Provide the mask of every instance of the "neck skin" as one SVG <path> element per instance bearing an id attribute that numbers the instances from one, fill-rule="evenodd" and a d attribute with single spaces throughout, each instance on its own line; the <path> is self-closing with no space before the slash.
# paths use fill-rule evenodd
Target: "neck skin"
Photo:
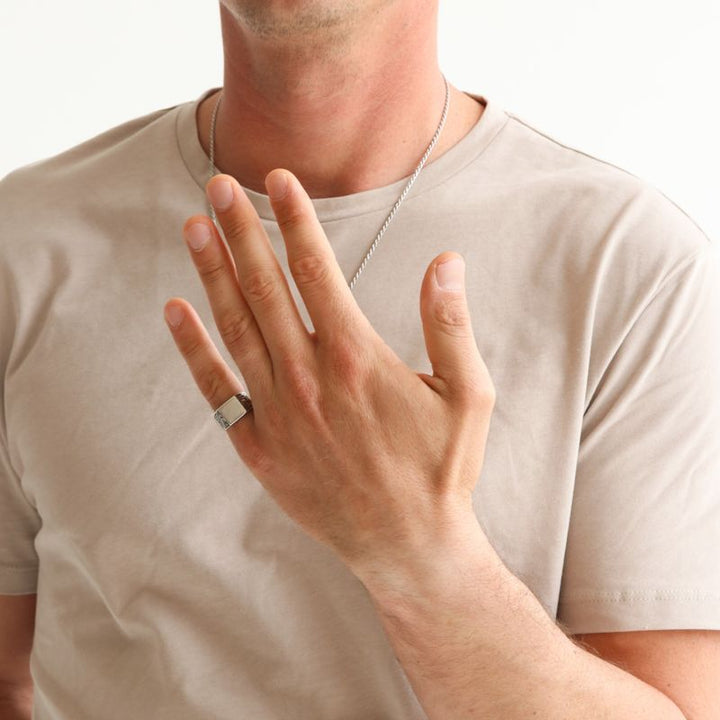
<path id="1" fill-rule="evenodd" d="M 348 3 L 337 0 L 320 0 L 319 6 L 343 6 L 336 25 L 304 23 L 291 24 L 299 11 L 271 10 L 281 0 L 221 0 L 220 10 L 224 50 L 223 96 L 216 120 L 215 165 L 222 172 L 234 176 L 244 187 L 265 194 L 264 178 L 273 168 L 282 167 L 294 172 L 312 198 L 340 196 L 390 184 L 412 174 L 437 128 L 444 104 L 445 86 L 436 58 L 437 0 L 365 0 Z M 445 127 L 427 164 L 432 163 L 470 131 L 482 115 L 485 106 L 451 86 L 450 107 Z M 220 93 L 214 93 L 202 102 L 197 113 L 199 140 L 208 155 L 212 111 Z M 246 21 L 243 6 L 263 2 L 277 30 Z"/>

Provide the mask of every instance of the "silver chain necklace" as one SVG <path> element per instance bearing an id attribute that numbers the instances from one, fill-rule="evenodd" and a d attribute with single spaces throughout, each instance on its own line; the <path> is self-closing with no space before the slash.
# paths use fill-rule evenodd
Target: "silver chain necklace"
<path id="1" fill-rule="evenodd" d="M 449 107 L 450 94 L 447 80 L 443 74 L 446 92 L 444 106 L 439 124 L 426 150 L 417 166 L 388 215 L 355 274 L 349 284 L 350 289 L 352 290 L 365 266 L 368 262 L 379 242 L 427 161 L 435 146 L 445 124 Z M 214 163 L 215 126 L 217 113 L 222 97 L 221 89 L 212 113 L 209 148 L 210 148 L 210 162 L 209 179 L 218 173 Z M 215 222 L 216 216 L 213 206 L 209 205 L 210 215 Z"/>

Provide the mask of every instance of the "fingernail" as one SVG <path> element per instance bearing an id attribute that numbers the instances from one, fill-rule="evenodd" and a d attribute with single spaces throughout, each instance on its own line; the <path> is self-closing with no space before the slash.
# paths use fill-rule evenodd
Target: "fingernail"
<path id="1" fill-rule="evenodd" d="M 182 309 L 176 305 L 169 305 L 165 310 L 165 316 L 168 323 L 174 328 L 178 326 L 181 322 L 184 316 Z"/>
<path id="2" fill-rule="evenodd" d="M 435 270 L 437 283 L 441 289 L 448 290 L 461 290 L 464 286 L 464 262 L 461 258 L 455 257 L 435 266 Z"/>
<path id="3" fill-rule="evenodd" d="M 287 193 L 288 185 L 288 179 L 286 173 L 273 173 L 275 174 L 270 174 L 266 180 L 266 185 L 269 195 L 272 200 L 280 200 L 284 198 Z"/>
<path id="4" fill-rule="evenodd" d="M 197 222 L 190 225 L 186 232 L 187 241 L 191 248 L 196 251 L 200 251 L 207 244 L 211 237 L 211 231 L 205 223 Z"/>
<path id="5" fill-rule="evenodd" d="M 207 193 L 211 203 L 216 210 L 223 211 L 229 208 L 232 203 L 234 196 L 232 184 L 226 180 L 218 180 L 207 185 Z"/>

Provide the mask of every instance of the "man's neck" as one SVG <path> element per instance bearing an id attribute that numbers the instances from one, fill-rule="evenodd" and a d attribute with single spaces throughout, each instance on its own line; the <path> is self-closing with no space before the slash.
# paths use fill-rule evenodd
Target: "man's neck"
<path id="1" fill-rule="evenodd" d="M 394 0 L 362 18 L 353 33 L 352 27 L 295 37 L 271 37 L 255 34 L 222 4 L 221 15 L 225 62 L 223 96 L 216 123 L 215 164 L 220 171 L 233 175 L 244 186 L 264 194 L 264 176 L 276 166 L 293 171 L 312 197 L 342 196 L 389 184 L 412 174 L 438 126 L 446 94 L 436 55 L 436 9 L 433 2 Z M 429 162 L 436 159 L 472 129 L 482 114 L 483 105 L 451 86 L 450 109 L 444 129 Z M 197 117 L 200 143 L 208 154 L 212 111 L 218 95 L 214 93 L 201 104 Z"/>

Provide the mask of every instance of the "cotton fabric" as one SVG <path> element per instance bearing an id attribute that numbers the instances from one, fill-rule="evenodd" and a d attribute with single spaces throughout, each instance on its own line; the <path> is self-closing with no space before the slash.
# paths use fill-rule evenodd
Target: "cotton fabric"
<path id="1" fill-rule="evenodd" d="M 39 595 L 32 658 L 36 720 L 217 719 L 425 719 L 363 586 L 329 549 L 308 537 L 278 506 L 244 466 L 198 390 L 164 322 L 163 305 L 170 296 L 182 296 L 194 305 L 223 357 L 236 368 L 217 332 L 208 302 L 180 232 L 187 216 L 209 212 L 204 193 L 209 161 L 197 137 L 196 109 L 215 88 L 190 101 L 134 118 L 53 157 L 16 169 L 0 182 L 0 593 Z M 483 96 L 474 95 L 486 108 L 469 134 L 426 166 L 353 289 L 356 301 L 379 334 L 413 370 L 430 373 L 419 312 L 420 282 L 429 263 L 445 249 L 462 253 L 467 265 L 467 293 L 476 339 L 498 393 L 482 469 L 473 498 L 477 518 L 505 565 L 529 587 L 548 614 L 574 633 L 656 629 L 720 629 L 720 440 L 720 276 L 716 247 L 691 218 L 647 181 L 553 139 Z M 342 197 L 315 199 L 314 204 L 346 279 L 350 280 L 405 183 L 405 177 L 390 185 Z M 284 246 L 266 195 L 248 190 L 288 278 Z M 311 322 L 292 279 L 290 287 L 309 330 Z"/>

